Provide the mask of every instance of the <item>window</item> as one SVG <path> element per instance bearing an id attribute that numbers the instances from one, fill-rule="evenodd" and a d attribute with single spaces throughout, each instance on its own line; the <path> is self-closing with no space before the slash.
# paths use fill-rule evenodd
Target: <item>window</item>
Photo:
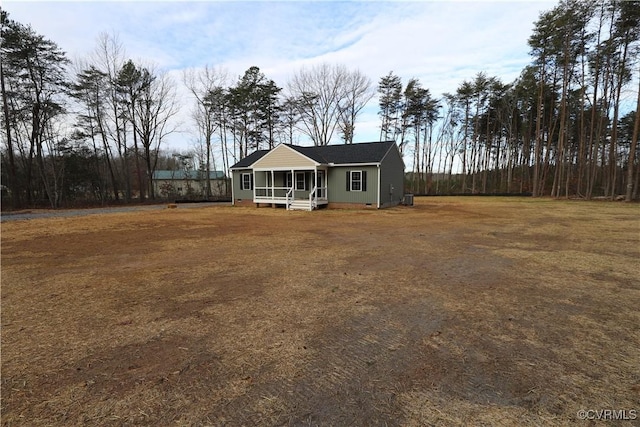
<path id="1" fill-rule="evenodd" d="M 367 175 L 366 171 L 346 171 L 346 191 L 366 191 L 367 189 L 366 183 Z"/>
<path id="2" fill-rule="evenodd" d="M 361 182 L 362 184 L 361 175 L 362 175 L 361 171 L 352 171 L 351 174 L 351 191 L 361 191 Z"/>
<path id="3" fill-rule="evenodd" d="M 252 190 L 253 177 L 251 173 L 243 173 L 241 176 L 242 180 L 241 181 L 241 190 Z"/>
<path id="4" fill-rule="evenodd" d="M 287 172 L 285 176 L 285 187 L 290 188 L 293 186 L 292 180 L 292 176 L 291 172 Z"/>
<path id="5" fill-rule="evenodd" d="M 295 190 L 299 190 L 301 191 L 306 190 L 306 177 L 304 172 L 296 172 L 296 183 Z"/>

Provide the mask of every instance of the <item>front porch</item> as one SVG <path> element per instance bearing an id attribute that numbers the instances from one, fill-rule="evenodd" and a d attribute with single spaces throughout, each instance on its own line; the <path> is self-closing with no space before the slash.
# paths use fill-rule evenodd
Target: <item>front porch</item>
<path id="1" fill-rule="evenodd" d="M 253 174 L 253 202 L 259 204 L 264 203 L 285 206 L 287 210 L 295 209 L 306 210 L 312 210 L 328 203 L 327 190 L 327 169 L 315 168 L 313 169 L 290 169 L 286 170 L 278 169 L 254 169 Z"/>

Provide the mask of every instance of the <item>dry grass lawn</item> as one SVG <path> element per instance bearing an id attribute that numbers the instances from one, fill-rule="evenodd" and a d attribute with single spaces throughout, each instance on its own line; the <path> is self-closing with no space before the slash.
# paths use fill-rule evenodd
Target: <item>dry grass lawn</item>
<path id="1" fill-rule="evenodd" d="M 438 425 L 564 425 L 578 421 L 577 410 L 640 410 L 640 207 L 636 204 L 466 197 L 416 199 L 416 206 L 381 210 L 327 210 L 308 212 L 232 207 L 162 210 L 2 223 L 1 309 L 2 333 L 2 423 L 7 426 L 154 425 Z"/>

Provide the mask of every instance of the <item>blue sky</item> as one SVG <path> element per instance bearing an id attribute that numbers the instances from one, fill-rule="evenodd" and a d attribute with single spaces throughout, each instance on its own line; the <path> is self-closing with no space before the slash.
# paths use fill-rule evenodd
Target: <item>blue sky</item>
<path id="1" fill-rule="evenodd" d="M 283 88 L 289 77 L 303 66 L 323 62 L 346 65 L 350 69 L 360 69 L 375 84 L 391 70 L 405 81 L 415 76 L 435 96 L 454 91 L 465 80 L 470 80 L 481 71 L 510 83 L 530 61 L 527 40 L 540 13 L 555 7 L 556 1 L 349 1 L 282 2 L 254 1 L 247 2 L 225 1 L 167 2 L 131 1 L 93 2 L 89 1 L 45 2 L 5 0 L 2 5 L 12 18 L 24 24 L 31 24 L 35 31 L 56 42 L 72 60 L 87 58 L 95 48 L 98 35 L 102 32 L 117 34 L 130 58 L 146 63 L 153 63 L 173 76 L 180 87 L 182 70 L 210 65 L 226 70 L 233 81 L 254 65 Z M 355 141 L 375 140 L 378 136 L 377 100 L 373 99 L 356 125 Z M 182 110 L 183 133 L 171 140 L 168 148 L 181 148 L 194 138 L 189 132 L 188 114 L 191 101 L 182 87 L 179 91 Z"/>

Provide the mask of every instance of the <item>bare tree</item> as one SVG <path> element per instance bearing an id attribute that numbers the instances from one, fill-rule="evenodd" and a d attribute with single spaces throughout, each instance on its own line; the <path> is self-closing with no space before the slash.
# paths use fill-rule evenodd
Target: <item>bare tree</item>
<path id="1" fill-rule="evenodd" d="M 100 95 L 104 98 L 104 106 L 96 115 L 99 131 L 104 148 L 110 173 L 115 201 L 119 199 L 119 186 L 112 160 L 113 155 L 112 150 L 114 144 L 121 162 L 121 170 L 123 174 L 125 185 L 125 197 L 128 203 L 131 197 L 131 184 L 129 174 L 128 158 L 124 122 L 124 108 L 121 102 L 116 82 L 120 71 L 125 61 L 124 47 L 116 34 L 101 33 L 98 37 L 96 47 L 89 60 L 91 67 L 104 76 L 104 93 Z"/>
<path id="2" fill-rule="evenodd" d="M 304 67 L 295 74 L 288 84 L 290 97 L 296 99 L 300 114 L 300 130 L 309 137 L 316 146 L 328 145 L 333 138 L 335 132 L 341 122 L 343 111 L 349 103 L 345 101 L 350 88 L 354 87 L 354 79 L 350 79 L 350 73 L 344 65 L 331 65 L 324 63 L 308 68 Z M 353 123 L 348 125 L 353 127 Z"/>
<path id="3" fill-rule="evenodd" d="M 340 132 L 345 143 L 352 145 L 355 128 L 356 117 L 371 99 L 375 93 L 371 80 L 360 71 L 356 70 L 347 74 L 344 86 L 344 93 L 340 108 L 339 126 Z"/>
<path id="4" fill-rule="evenodd" d="M 192 117 L 197 127 L 199 136 L 204 144 L 205 150 L 204 161 L 206 173 L 206 177 L 205 194 L 207 198 L 211 197 L 211 183 L 210 178 L 213 137 L 221 124 L 216 120 L 218 103 L 216 101 L 218 93 L 223 90 L 228 79 L 226 71 L 208 66 L 198 70 L 190 69 L 185 70 L 183 74 L 183 82 L 195 99 L 195 105 L 192 113 Z M 223 154 L 223 163 L 225 158 Z M 226 163 L 224 167 L 226 171 Z"/>
<path id="5" fill-rule="evenodd" d="M 148 189 L 151 198 L 155 199 L 153 184 L 153 173 L 156 168 L 159 149 L 163 140 L 177 129 L 177 125 L 171 120 L 179 110 L 176 100 L 176 88 L 174 83 L 167 74 L 155 70 L 151 67 L 142 68 L 143 78 L 148 80 L 138 97 L 135 107 L 136 113 L 136 131 L 143 147 L 143 156 L 146 166 L 149 183 Z"/>
<path id="6" fill-rule="evenodd" d="M 299 108 L 296 99 L 292 97 L 286 97 L 281 104 L 281 125 L 279 129 L 279 137 L 281 142 L 292 144 L 296 142 L 294 137 L 300 118 Z"/>

